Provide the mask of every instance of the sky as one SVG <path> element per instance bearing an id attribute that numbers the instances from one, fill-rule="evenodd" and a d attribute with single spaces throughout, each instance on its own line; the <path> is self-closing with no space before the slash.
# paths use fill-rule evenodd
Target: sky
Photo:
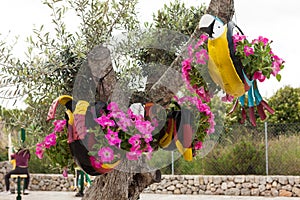
<path id="1" fill-rule="evenodd" d="M 260 36 L 266 37 L 273 41 L 272 46 L 273 52 L 286 61 L 285 66 L 281 73 L 283 79 L 279 82 L 273 77 L 258 86 L 263 96 L 268 97 L 272 96 L 278 89 L 288 85 L 295 87 L 300 87 L 300 82 L 299 78 L 300 70 L 298 59 L 300 58 L 299 52 L 300 41 L 297 36 L 298 26 L 300 18 L 300 11 L 299 13 L 300 4 L 300 0 L 288 0 L 284 1 L 280 0 L 235 0 L 235 15 L 233 19 L 243 31 L 247 37 L 251 40 Z M 0 7 L 0 28 L 1 38 L 8 36 L 7 41 L 9 42 L 13 41 L 13 36 L 19 36 L 19 41 L 15 49 L 15 53 L 20 57 L 26 49 L 24 41 L 26 37 L 32 34 L 32 29 L 43 24 L 51 26 L 50 11 L 47 6 L 42 4 L 40 0 L 1 0 Z M 165 4 L 173 0 L 140 0 L 137 10 L 139 17 L 142 21 L 150 21 L 152 18 L 152 13 L 158 10 Z M 77 27 L 77 21 L 72 19 L 75 17 L 71 15 L 66 19 L 68 30 L 75 30 Z M 182 0 L 188 5 L 199 5 L 205 2 L 207 6 L 210 0 Z"/>

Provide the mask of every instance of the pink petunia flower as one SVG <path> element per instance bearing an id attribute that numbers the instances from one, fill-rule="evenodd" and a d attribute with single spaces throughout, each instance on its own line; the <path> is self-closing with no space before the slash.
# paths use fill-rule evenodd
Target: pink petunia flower
<path id="1" fill-rule="evenodd" d="M 118 132 L 115 132 L 110 129 L 108 129 L 107 134 L 106 133 L 105 137 L 110 145 L 118 145 L 121 143 L 121 139 L 118 137 Z"/>
<path id="2" fill-rule="evenodd" d="M 68 168 L 66 167 L 63 168 L 63 174 L 62 172 L 63 177 L 67 178 L 68 176 Z"/>
<path id="3" fill-rule="evenodd" d="M 46 136 L 43 143 L 45 148 L 47 148 L 47 149 L 51 147 L 51 146 L 55 146 L 56 144 L 56 139 L 57 137 L 55 133 L 54 132 Z"/>
<path id="4" fill-rule="evenodd" d="M 101 117 L 95 119 L 95 120 L 98 124 L 102 126 L 102 128 L 106 128 L 108 126 L 115 126 L 115 122 L 114 121 L 110 119 L 110 117 L 104 115 L 100 116 Z"/>
<path id="5" fill-rule="evenodd" d="M 153 140 L 152 135 L 151 133 L 145 133 L 147 134 L 143 134 L 144 141 L 147 143 L 149 143 Z"/>
<path id="6" fill-rule="evenodd" d="M 280 69 L 280 64 L 278 62 L 274 61 L 273 60 L 272 66 L 272 70 L 271 74 L 274 76 L 275 76 L 279 73 Z"/>
<path id="7" fill-rule="evenodd" d="M 131 136 L 128 141 L 132 146 L 132 147 L 137 148 L 138 147 L 139 149 L 141 142 L 140 138 L 141 140 L 141 135 L 140 134 L 136 134 L 132 136 Z"/>
<path id="8" fill-rule="evenodd" d="M 220 99 L 224 102 L 232 102 L 234 98 L 234 97 L 228 94 L 227 94 Z"/>
<path id="9" fill-rule="evenodd" d="M 232 38 L 234 42 L 234 43 L 243 42 L 246 38 L 246 36 L 245 35 L 241 35 L 238 33 L 234 35 L 233 34 Z"/>
<path id="10" fill-rule="evenodd" d="M 118 111 L 119 111 L 119 108 L 117 103 L 116 102 L 112 102 L 108 104 L 107 108 L 108 110 L 113 112 Z"/>
<path id="11" fill-rule="evenodd" d="M 209 59 L 208 54 L 206 49 L 201 49 L 198 53 L 197 51 L 195 55 L 196 57 L 196 63 L 199 64 L 205 65 L 208 59 Z"/>
<path id="12" fill-rule="evenodd" d="M 203 145 L 202 141 L 197 141 L 195 144 L 195 148 L 194 146 L 195 150 L 199 150 L 202 149 Z"/>
<path id="13" fill-rule="evenodd" d="M 103 147 L 98 151 L 98 155 L 103 163 L 112 162 L 114 159 L 114 154 L 113 150 L 109 147 Z"/>
<path id="14" fill-rule="evenodd" d="M 147 144 L 147 146 L 145 150 L 146 154 L 145 152 L 146 156 L 146 158 L 149 160 L 151 160 L 153 151 L 153 149 L 150 144 Z"/>
<path id="15" fill-rule="evenodd" d="M 263 75 L 261 71 L 256 71 L 253 76 L 253 80 L 259 80 L 261 82 L 265 81 L 266 77 Z"/>
<path id="16" fill-rule="evenodd" d="M 125 115 L 118 120 L 120 121 L 117 121 L 117 125 L 125 132 L 129 130 L 126 128 L 132 126 L 132 120 L 127 118 Z"/>
<path id="17" fill-rule="evenodd" d="M 44 151 L 43 146 L 44 148 L 44 144 L 42 143 L 38 143 L 36 146 L 36 152 L 35 153 L 38 158 L 41 159 L 43 158 Z"/>
<path id="18" fill-rule="evenodd" d="M 199 41 L 197 43 L 194 48 L 197 49 L 205 43 L 205 42 L 208 38 L 209 37 L 205 34 L 202 34 L 200 37 Z"/>
<path id="19" fill-rule="evenodd" d="M 54 129 L 55 132 L 59 132 L 63 131 L 64 128 L 66 124 L 66 120 L 57 120 L 53 122 L 54 126 L 55 126 Z"/>
<path id="20" fill-rule="evenodd" d="M 210 102 L 211 99 L 209 93 L 205 91 L 206 90 L 202 87 L 199 88 L 198 87 L 195 91 L 198 96 L 203 100 L 207 102 Z"/>
<path id="21" fill-rule="evenodd" d="M 246 45 L 244 48 L 244 52 L 246 56 L 253 55 L 254 53 L 254 49 L 253 48 Z"/>
<path id="22" fill-rule="evenodd" d="M 152 125 L 150 121 L 138 120 L 135 121 L 135 126 L 138 131 L 143 134 L 151 134 L 154 129 L 155 129 Z"/>
<path id="23" fill-rule="evenodd" d="M 252 44 L 259 44 L 257 43 L 262 42 L 264 45 L 265 47 L 267 45 L 269 41 L 268 38 L 267 38 L 260 36 L 259 35 L 258 39 L 256 39 L 252 40 Z"/>

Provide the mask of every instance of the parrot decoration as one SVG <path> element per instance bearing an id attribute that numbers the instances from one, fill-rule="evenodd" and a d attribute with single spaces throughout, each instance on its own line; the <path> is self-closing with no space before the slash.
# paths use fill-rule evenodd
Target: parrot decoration
<path id="1" fill-rule="evenodd" d="M 243 36 L 243 32 L 235 23 L 231 21 L 225 24 L 217 17 L 208 14 L 204 14 L 199 22 L 200 30 L 201 30 L 208 34 L 209 37 L 207 47 L 208 45 L 208 56 L 209 54 L 208 69 L 209 73 L 213 81 L 218 85 L 228 94 L 237 98 L 232 110 L 228 113 L 232 113 L 240 102 L 242 109 L 242 123 L 246 120 L 245 101 L 246 98 L 245 93 L 247 93 L 250 123 L 256 127 L 256 121 L 254 108 L 256 105 L 259 116 L 262 120 L 266 119 L 265 108 L 269 113 L 273 114 L 274 110 L 264 101 L 258 89 L 256 80 L 252 80 L 249 74 L 245 71 L 241 62 L 235 55 L 234 43 L 232 38 L 234 29 L 237 29 Z"/>
<path id="2" fill-rule="evenodd" d="M 161 149 L 168 151 L 173 151 L 177 149 L 182 155 L 186 161 L 192 161 L 193 156 L 192 147 L 191 148 L 194 135 L 195 127 L 192 126 L 195 120 L 192 112 L 187 109 L 180 107 L 180 105 L 175 102 L 174 103 L 178 109 L 176 110 L 173 109 L 168 112 L 166 121 L 164 127 L 160 131 L 158 135 L 158 144 Z M 145 104 L 145 116 L 147 117 L 156 115 L 157 111 L 153 103 L 149 102 Z"/>
<path id="3" fill-rule="evenodd" d="M 93 104 L 91 104 L 84 100 L 74 101 L 72 97 L 68 95 L 62 95 L 55 99 L 50 107 L 47 118 L 47 121 L 54 119 L 57 107 L 61 105 L 66 107 L 65 116 L 67 123 L 67 128 L 68 142 L 72 155 L 74 158 L 77 165 L 90 175 L 94 176 L 103 174 L 112 171 L 120 162 L 120 161 L 110 164 L 105 163 L 97 167 L 93 166 L 91 162 L 91 157 L 89 153 L 95 143 L 96 143 L 95 136 L 93 133 L 88 132 L 88 129 L 94 127 L 98 125 L 93 119 L 99 117 L 101 112 L 105 112 L 106 104 L 100 101 Z"/>

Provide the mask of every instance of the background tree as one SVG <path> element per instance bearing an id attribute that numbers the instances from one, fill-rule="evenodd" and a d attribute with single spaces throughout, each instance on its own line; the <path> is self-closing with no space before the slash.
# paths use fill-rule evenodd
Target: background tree
<path id="1" fill-rule="evenodd" d="M 273 107 L 276 113 L 276 114 L 270 116 L 268 120 L 268 122 L 273 123 L 280 123 L 278 124 L 287 123 L 299 123 L 300 121 L 300 88 L 293 88 L 289 86 L 285 86 L 277 91 L 269 100 L 269 104 Z"/>

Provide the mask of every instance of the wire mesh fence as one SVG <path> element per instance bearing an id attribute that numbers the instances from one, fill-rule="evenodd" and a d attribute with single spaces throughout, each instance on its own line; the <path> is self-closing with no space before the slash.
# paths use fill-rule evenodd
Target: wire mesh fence
<path id="1" fill-rule="evenodd" d="M 163 169 L 163 173 L 168 174 L 192 174 L 215 175 L 246 175 L 250 174 L 263 175 L 300 175 L 300 123 L 288 124 L 275 124 L 265 123 L 257 126 L 257 127 L 241 125 L 234 125 L 227 127 L 220 127 L 216 132 L 217 136 L 213 140 L 209 139 L 204 144 L 202 152 L 191 162 L 186 162 L 181 158 L 172 162 L 172 164 Z"/>

